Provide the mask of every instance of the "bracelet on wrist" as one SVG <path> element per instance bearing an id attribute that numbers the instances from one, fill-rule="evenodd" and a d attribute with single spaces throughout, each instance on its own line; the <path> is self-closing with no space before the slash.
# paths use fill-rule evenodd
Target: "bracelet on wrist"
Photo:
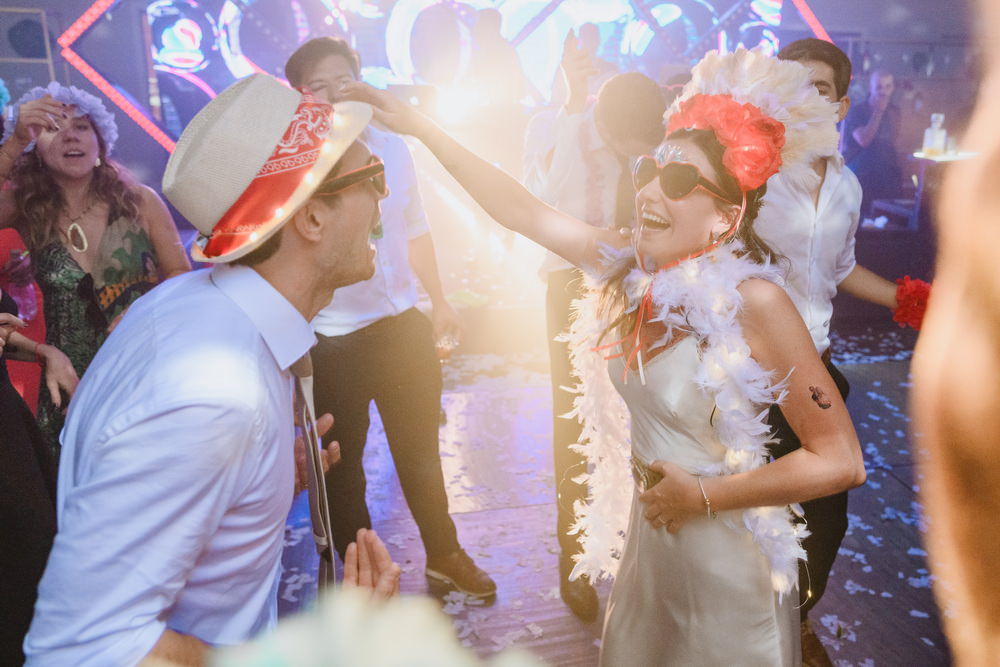
<path id="1" fill-rule="evenodd" d="M 712 509 L 710 500 L 705 491 L 702 480 L 702 478 L 699 474 L 696 478 L 703 499 L 703 503 L 706 509 L 706 514 L 709 519 L 713 519 L 717 518 L 717 512 Z"/>

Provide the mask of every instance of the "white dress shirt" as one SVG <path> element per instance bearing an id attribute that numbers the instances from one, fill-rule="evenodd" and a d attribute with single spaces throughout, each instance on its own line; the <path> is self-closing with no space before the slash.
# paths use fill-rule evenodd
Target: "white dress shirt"
<path id="1" fill-rule="evenodd" d="M 288 368 L 316 342 L 310 326 L 300 313 L 252 268 L 222 265 L 170 279 L 137 301 L 94 358 L 72 401 L 64 428 L 58 485 L 58 530 L 40 587 L 34 618 L 24 645 L 29 665 L 135 665 L 148 653 L 167 628 L 217 646 L 239 643 L 274 624 L 285 518 L 290 508 L 294 485 L 293 418 L 294 379 Z"/>
<path id="2" fill-rule="evenodd" d="M 618 183 L 622 172 L 621 160 L 605 143 L 598 133 L 592 107 L 585 112 L 568 115 L 561 111 L 553 118 L 551 114 L 537 116 L 531 123 L 532 129 L 526 134 L 525 155 L 525 184 L 534 194 L 558 210 L 597 227 L 611 227 L 615 224 Z M 572 268 L 572 265 L 553 253 L 548 252 L 540 270 L 543 274 L 553 271 Z"/>
<path id="3" fill-rule="evenodd" d="M 317 333 L 327 336 L 344 335 L 360 329 L 386 317 L 397 315 L 415 306 L 418 299 L 416 283 L 409 259 L 409 241 L 428 233 L 429 229 L 418 186 L 413 160 L 405 141 L 398 135 L 369 126 L 365 140 L 372 153 L 384 161 L 390 195 L 381 202 L 382 238 L 376 240 L 375 272 L 372 278 L 346 287 L 338 288 L 330 304 L 314 318 L 313 325 Z"/>
<path id="4" fill-rule="evenodd" d="M 818 204 L 814 204 L 812 194 L 805 188 L 791 185 L 780 172 L 768 181 L 764 204 L 754 225 L 755 229 L 771 248 L 785 256 L 790 262 L 785 288 L 806 324 L 819 354 L 824 352 L 830 347 L 829 330 L 833 309 L 832 302 L 839 284 L 855 267 L 855 237 L 858 227 L 862 191 L 857 178 L 845 165 L 840 154 L 828 158 L 825 178 L 820 190 Z"/>

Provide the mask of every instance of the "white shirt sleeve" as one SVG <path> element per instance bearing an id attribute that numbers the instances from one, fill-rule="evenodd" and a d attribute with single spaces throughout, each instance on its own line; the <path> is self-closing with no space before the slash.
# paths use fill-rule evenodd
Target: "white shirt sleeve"
<path id="1" fill-rule="evenodd" d="M 856 179 L 850 173 L 852 189 L 851 209 L 849 213 L 851 221 L 843 247 L 837 258 L 834 273 L 834 283 L 838 285 L 852 272 L 856 265 L 855 253 L 856 237 L 860 221 L 861 189 Z M 844 167 L 846 173 L 848 167 Z"/>
<path id="2" fill-rule="evenodd" d="M 414 161 L 408 146 L 402 138 L 394 137 L 398 142 L 392 153 L 392 159 L 396 160 L 394 167 L 394 175 L 396 182 L 390 182 L 389 187 L 394 190 L 399 187 L 399 196 L 403 197 L 402 207 L 407 233 L 407 238 L 411 240 L 430 232 L 419 188 Z"/>
<path id="3" fill-rule="evenodd" d="M 525 133 L 522 164 L 524 185 L 534 196 L 541 196 L 544 191 L 556 138 L 555 133 L 558 115 L 553 109 L 543 109 L 530 118 Z"/>
<path id="4" fill-rule="evenodd" d="M 563 182 L 573 163 L 582 159 L 577 137 L 581 125 L 587 117 L 585 113 L 566 114 L 561 108 L 557 114 L 545 116 L 539 115 L 533 119 L 533 126 L 529 132 L 525 142 L 524 172 L 525 184 L 531 192 L 551 205 L 555 205 L 559 198 Z"/>
<path id="5" fill-rule="evenodd" d="M 194 566 L 247 479 L 245 464 L 260 419 L 248 405 L 169 405 L 122 425 L 110 424 L 111 433 L 99 441 L 85 444 L 85 455 L 77 460 L 76 483 L 61 501 L 58 532 L 39 589 L 34 618 L 25 645 L 29 665 L 135 665 L 150 651 L 166 628 L 167 613 L 183 590 Z"/>

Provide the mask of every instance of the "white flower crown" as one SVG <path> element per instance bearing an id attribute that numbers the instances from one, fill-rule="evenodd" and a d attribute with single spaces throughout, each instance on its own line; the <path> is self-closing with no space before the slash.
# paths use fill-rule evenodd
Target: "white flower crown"
<path id="1" fill-rule="evenodd" d="M 39 99 L 47 95 L 64 104 L 73 105 L 76 109 L 76 117 L 87 116 L 102 139 L 105 145 L 107 155 L 111 154 L 118 137 L 118 130 L 114 115 L 110 113 L 100 99 L 93 95 L 73 86 L 64 86 L 58 82 L 53 81 L 45 87 L 35 87 L 23 95 L 14 105 L 13 120 L 11 132 L 16 125 L 20 109 L 23 104 Z M 36 142 L 32 142 L 24 151 L 28 152 L 34 148 Z"/>

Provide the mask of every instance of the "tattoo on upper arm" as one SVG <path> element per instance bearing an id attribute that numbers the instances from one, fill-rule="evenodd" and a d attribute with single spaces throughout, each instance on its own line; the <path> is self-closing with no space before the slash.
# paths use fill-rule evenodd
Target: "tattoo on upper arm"
<path id="1" fill-rule="evenodd" d="M 832 405 L 825 392 L 820 386 L 810 386 L 809 388 L 812 400 L 822 409 L 829 409 Z"/>

